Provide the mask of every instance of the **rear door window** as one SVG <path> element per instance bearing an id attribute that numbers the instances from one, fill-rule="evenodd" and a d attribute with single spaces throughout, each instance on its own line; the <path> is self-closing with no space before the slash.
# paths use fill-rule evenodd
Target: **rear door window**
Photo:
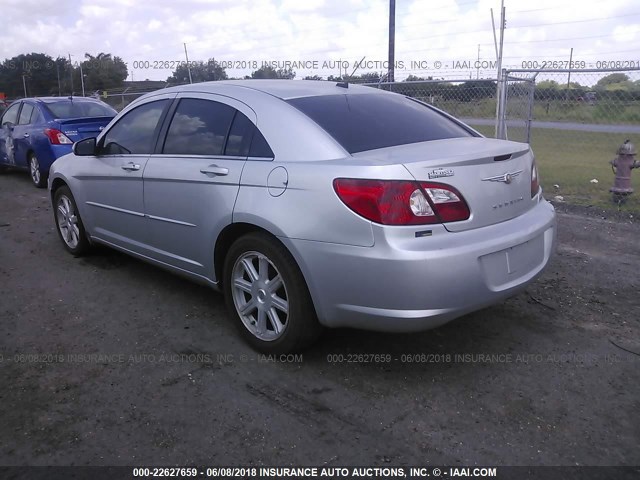
<path id="1" fill-rule="evenodd" d="M 476 136 L 471 131 L 432 108 L 400 95 L 372 93 L 374 94 L 354 94 L 315 96 L 290 99 L 289 103 L 297 108 L 313 120 L 327 132 L 350 153 L 354 153 L 386 147 L 443 139 Z"/>
<path id="2" fill-rule="evenodd" d="M 201 155 L 223 155 L 226 142 L 236 110 L 232 107 L 215 101 L 185 98 L 180 101 L 172 119 L 167 133 L 162 152 L 166 154 Z M 241 142 L 236 144 L 233 148 L 241 149 Z"/>

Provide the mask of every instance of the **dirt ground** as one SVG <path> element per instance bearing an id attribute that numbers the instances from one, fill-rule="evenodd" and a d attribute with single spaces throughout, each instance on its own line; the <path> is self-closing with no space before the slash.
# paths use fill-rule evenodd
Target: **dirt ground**
<path id="1" fill-rule="evenodd" d="M 227 318 L 221 295 L 114 251 L 102 249 L 80 260 L 67 255 L 57 237 L 47 191 L 34 189 L 25 173 L 0 174 L 0 352 L 0 465 L 568 465 L 640 465 L 640 224 L 573 213 L 559 213 L 559 249 L 546 273 L 523 293 L 499 305 L 465 317 L 436 330 L 413 335 L 392 335 L 349 330 L 329 330 L 315 347 L 296 358 L 262 358 L 244 344 Z M 367 363 L 361 354 L 383 354 Z"/>

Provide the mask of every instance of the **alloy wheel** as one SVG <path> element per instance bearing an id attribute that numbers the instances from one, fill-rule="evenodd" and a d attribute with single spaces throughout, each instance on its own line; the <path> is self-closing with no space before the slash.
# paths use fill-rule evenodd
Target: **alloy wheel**
<path id="1" fill-rule="evenodd" d="M 77 247 L 80 240 L 80 233 L 78 225 L 78 219 L 72 201 L 65 195 L 59 196 L 59 199 L 56 208 L 57 208 L 56 215 L 58 227 L 63 240 L 69 248 L 74 249 Z"/>
<path id="2" fill-rule="evenodd" d="M 245 327 L 257 338 L 264 341 L 273 341 L 280 337 L 288 326 L 289 306 L 289 300 L 283 279 L 278 270 L 271 260 L 262 253 L 251 251 L 245 253 L 238 257 L 233 267 L 231 288 L 234 305 L 239 316 Z"/>
<path id="3" fill-rule="evenodd" d="M 36 156 L 32 155 L 30 159 L 30 174 L 34 184 L 38 185 L 40 184 L 41 176 L 40 170 L 39 163 Z"/>

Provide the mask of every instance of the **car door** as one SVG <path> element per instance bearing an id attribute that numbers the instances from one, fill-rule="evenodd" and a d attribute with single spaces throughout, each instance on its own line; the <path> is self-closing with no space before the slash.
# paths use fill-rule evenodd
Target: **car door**
<path id="1" fill-rule="evenodd" d="M 223 96 L 191 93 L 177 95 L 176 104 L 168 116 L 155 154 L 151 156 L 144 174 L 145 212 L 149 220 L 150 243 L 153 257 L 176 268 L 211 279 L 215 279 L 213 262 L 214 242 L 221 230 L 230 223 L 243 167 L 247 158 L 251 129 L 255 122 L 255 113 L 245 104 Z"/>
<path id="2" fill-rule="evenodd" d="M 84 162 L 80 175 L 84 183 L 82 199 L 86 206 L 84 215 L 92 236 L 110 244 L 141 254 L 146 252 L 147 233 L 144 212 L 143 185 L 142 176 L 150 154 L 155 145 L 160 127 L 175 94 L 168 94 L 152 97 L 126 111 L 97 141 L 97 156 L 78 157 L 77 162 Z"/>
<path id="3" fill-rule="evenodd" d="M 0 127 L 0 163 L 11 165 L 16 165 L 15 156 L 15 150 L 13 138 L 13 132 L 18 120 L 19 113 L 22 102 L 17 102 L 12 105 L 3 114 Z"/>
<path id="4" fill-rule="evenodd" d="M 33 141 L 32 134 L 32 118 L 37 118 L 37 112 L 34 105 L 24 101 L 19 115 L 17 124 L 14 127 L 12 134 L 14 149 L 14 153 L 16 165 L 23 167 L 28 167 L 28 162 L 27 153 L 31 150 Z"/>

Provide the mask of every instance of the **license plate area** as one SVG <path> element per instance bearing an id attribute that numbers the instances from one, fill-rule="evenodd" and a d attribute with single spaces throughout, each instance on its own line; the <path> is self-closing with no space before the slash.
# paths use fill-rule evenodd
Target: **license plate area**
<path id="1" fill-rule="evenodd" d="M 544 260 L 544 235 L 542 234 L 523 243 L 483 256 L 479 258 L 484 277 L 489 287 L 493 290 L 499 290 L 511 287 L 514 282 L 523 277 L 528 277 L 534 271 L 540 267 Z"/>

